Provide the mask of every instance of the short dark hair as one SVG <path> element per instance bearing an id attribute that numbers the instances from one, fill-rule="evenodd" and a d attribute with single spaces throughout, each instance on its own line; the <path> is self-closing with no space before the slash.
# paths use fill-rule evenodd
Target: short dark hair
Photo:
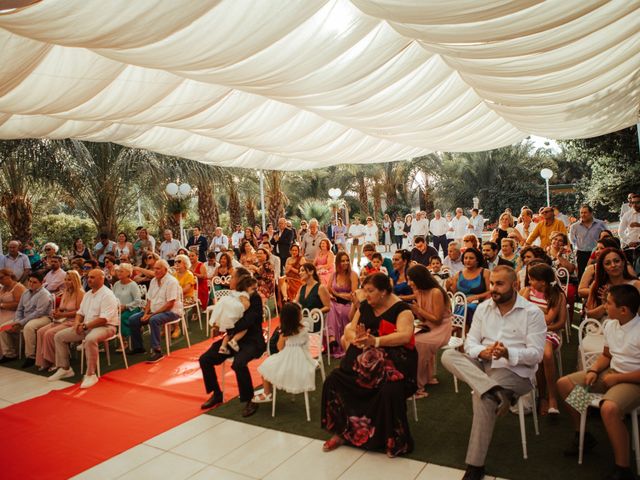
<path id="1" fill-rule="evenodd" d="M 84 264 L 89 264 L 93 267 L 91 268 L 96 268 L 98 267 L 98 263 L 96 260 L 92 259 L 85 259 Z"/>
<path id="2" fill-rule="evenodd" d="M 418 236 L 414 237 L 414 245 L 418 243 L 424 243 L 425 241 L 424 237 L 422 236 Z"/>
<path id="3" fill-rule="evenodd" d="M 378 260 L 383 261 L 382 253 L 376 252 L 372 255 L 372 260 L 375 259 L 380 259 Z"/>
<path id="4" fill-rule="evenodd" d="M 474 213 L 479 213 L 479 209 L 475 208 L 473 208 L 472 211 Z"/>
<path id="5" fill-rule="evenodd" d="M 478 267 L 483 267 L 484 265 L 484 258 L 480 251 L 476 248 L 470 247 L 465 250 L 462 256 L 462 257 L 464 261 L 464 256 L 468 254 L 472 254 L 476 259 L 477 261 Z"/>
<path id="6" fill-rule="evenodd" d="M 486 241 L 482 244 L 490 246 L 493 251 L 497 251 L 499 249 L 497 243 L 492 241 Z"/>
<path id="7" fill-rule="evenodd" d="M 608 292 L 616 306 L 619 308 L 625 307 L 629 309 L 635 316 L 640 308 L 640 294 L 634 285 L 622 284 L 620 285 L 610 286 Z"/>
<path id="8" fill-rule="evenodd" d="M 429 262 L 430 263 L 436 260 L 442 264 L 442 259 L 438 256 L 440 255 L 434 255 L 430 257 Z"/>
<path id="9" fill-rule="evenodd" d="M 581 206 L 580 204 L 580 209 L 585 208 L 591 213 L 593 212 L 593 208 L 590 205 L 586 204 L 582 204 Z"/>
<path id="10" fill-rule="evenodd" d="M 109 236 L 108 232 L 103 232 L 101 233 L 100 234 L 100 239 L 110 238 L 109 237 Z"/>
<path id="11" fill-rule="evenodd" d="M 373 243 L 369 242 L 363 245 L 363 251 L 375 251 L 376 249 L 375 245 Z"/>
<path id="12" fill-rule="evenodd" d="M 39 272 L 32 272 L 29 274 L 29 278 L 34 278 L 40 283 L 42 283 L 44 278 L 42 274 Z"/>
<path id="13" fill-rule="evenodd" d="M 390 278 L 383 273 L 374 273 L 365 277 L 365 278 L 362 284 L 363 287 L 369 284 L 371 284 L 375 289 L 389 293 L 392 293 L 393 290 Z"/>

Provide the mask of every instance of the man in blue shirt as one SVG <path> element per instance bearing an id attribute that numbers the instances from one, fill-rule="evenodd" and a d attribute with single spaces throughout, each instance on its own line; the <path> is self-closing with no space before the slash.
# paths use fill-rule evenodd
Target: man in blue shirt
<path id="1" fill-rule="evenodd" d="M 585 204 L 580 207 L 580 220 L 572 225 L 569 231 L 569 237 L 571 242 L 576 249 L 576 257 L 578 269 L 578 278 L 581 278 L 588 263 L 591 253 L 595 248 L 601 232 L 607 228 L 604 222 L 593 217 L 593 211 L 590 206 Z"/>

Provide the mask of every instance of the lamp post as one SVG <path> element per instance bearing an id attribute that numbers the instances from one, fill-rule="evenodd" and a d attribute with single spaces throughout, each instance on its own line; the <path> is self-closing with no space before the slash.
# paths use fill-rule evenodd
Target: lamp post
<path id="1" fill-rule="evenodd" d="M 172 182 L 166 185 L 165 191 L 168 196 L 178 199 L 185 198 L 191 195 L 192 191 L 191 186 L 187 183 L 183 183 L 181 184 L 179 179 L 177 179 L 177 183 Z M 182 245 L 186 245 L 186 234 L 183 227 L 183 216 L 181 211 L 180 213 L 179 225 L 180 233 L 180 241 Z"/>
<path id="2" fill-rule="evenodd" d="M 472 202 L 473 200 L 473 208 L 475 209 L 479 209 L 479 201 L 480 201 L 478 197 L 473 197 Z"/>
<path id="3" fill-rule="evenodd" d="M 545 180 L 546 184 L 546 188 L 547 206 L 548 208 L 550 205 L 550 198 L 549 181 L 551 177 L 552 179 L 553 174 L 552 170 L 547 168 L 543 168 L 540 172 L 541 177 Z"/>
<path id="4" fill-rule="evenodd" d="M 261 210 L 262 232 L 266 232 L 265 208 L 264 187 L 264 175 L 263 170 L 258 170 L 258 173 L 260 188 Z"/>
<path id="5" fill-rule="evenodd" d="M 335 201 L 337 201 L 338 200 L 342 193 L 341 189 L 337 188 L 332 188 L 328 191 L 330 198 L 331 198 Z M 338 214 L 338 209 L 340 208 L 337 208 L 335 214 L 335 220 L 337 226 Z"/>

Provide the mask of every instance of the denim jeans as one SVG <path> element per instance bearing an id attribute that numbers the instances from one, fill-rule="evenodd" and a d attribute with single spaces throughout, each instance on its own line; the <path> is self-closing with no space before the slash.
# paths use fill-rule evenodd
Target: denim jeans
<path id="1" fill-rule="evenodd" d="M 167 322 L 178 319 L 179 315 L 171 311 L 163 312 L 162 313 L 154 314 L 150 317 L 149 322 L 151 333 L 151 348 L 154 350 L 161 350 L 160 343 L 162 326 Z M 129 316 L 129 328 L 131 332 L 132 347 L 135 349 L 139 348 L 143 348 L 142 333 L 142 326 L 141 319 L 145 312 L 140 312 Z"/>

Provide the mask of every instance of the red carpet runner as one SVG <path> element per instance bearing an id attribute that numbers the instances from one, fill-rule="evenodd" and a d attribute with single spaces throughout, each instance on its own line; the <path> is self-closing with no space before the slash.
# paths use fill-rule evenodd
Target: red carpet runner
<path id="1" fill-rule="evenodd" d="M 177 350 L 157 364 L 140 363 L 125 370 L 117 370 L 102 376 L 98 384 L 88 390 L 81 390 L 78 385 L 10 406 L 0 410 L 0 427 L 6 441 L 0 450 L 0 476 L 4 479 L 67 479 L 149 439 L 201 414 L 200 405 L 206 398 L 198 358 L 210 344 L 208 340 L 187 349 Z M 234 371 L 226 367 L 225 402 L 238 395 Z M 255 360 L 249 365 L 255 386 L 262 382 L 256 369 L 262 360 Z M 222 370 L 218 367 L 219 379 Z"/>

